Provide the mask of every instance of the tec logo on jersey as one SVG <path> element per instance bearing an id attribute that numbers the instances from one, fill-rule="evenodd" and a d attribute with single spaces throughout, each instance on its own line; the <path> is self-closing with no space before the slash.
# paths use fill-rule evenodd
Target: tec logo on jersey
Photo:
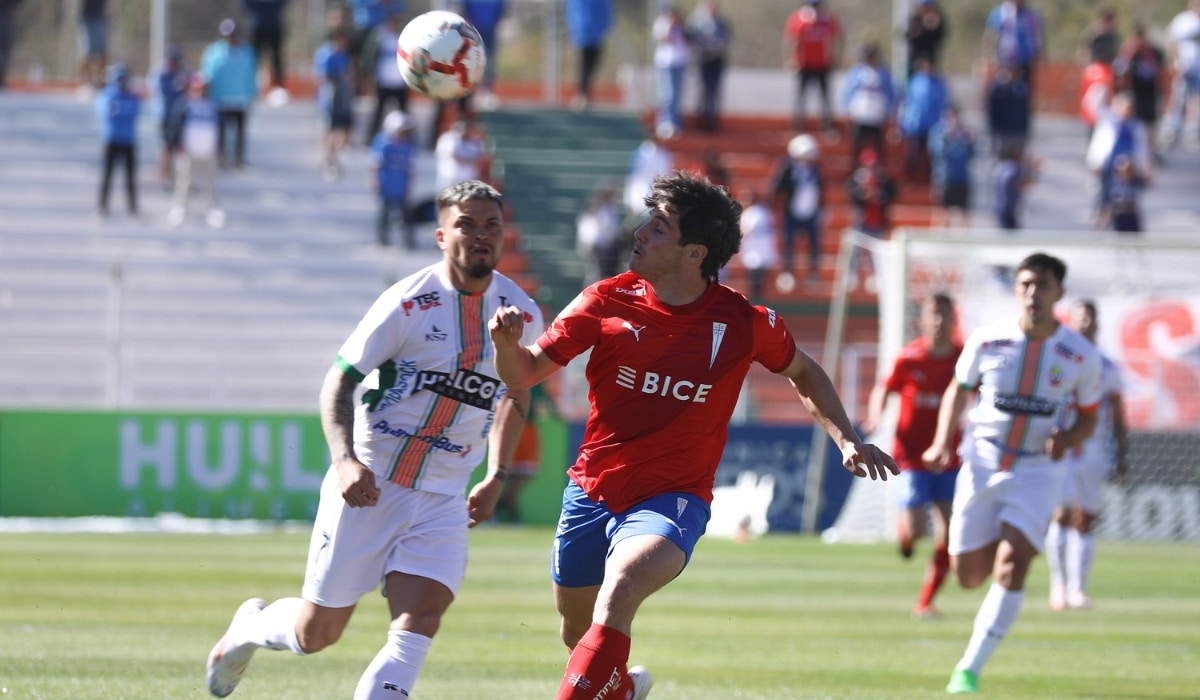
<path id="1" fill-rule="evenodd" d="M 402 308 L 407 316 L 411 316 L 411 312 L 415 309 L 422 311 L 442 305 L 440 301 L 439 293 L 435 291 L 415 296 L 402 302 Z"/>

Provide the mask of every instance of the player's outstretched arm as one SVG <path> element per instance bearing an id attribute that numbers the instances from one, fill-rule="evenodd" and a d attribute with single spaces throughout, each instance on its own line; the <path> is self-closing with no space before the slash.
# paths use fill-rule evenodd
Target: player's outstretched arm
<path id="1" fill-rule="evenodd" d="M 853 427 L 831 380 L 823 368 L 801 349 L 797 348 L 796 356 L 788 367 L 781 373 L 790 380 L 804 405 L 835 442 L 842 454 L 844 467 L 855 476 L 886 480 L 889 472 L 894 475 L 900 472 L 890 455 L 872 444 L 864 443 Z"/>
<path id="2" fill-rule="evenodd" d="M 510 390 L 519 389 L 527 389 L 539 383 L 559 369 L 558 365 L 545 355 L 537 345 L 523 346 L 521 340 L 524 330 L 524 314 L 519 308 L 510 306 L 499 309 L 489 323 L 489 333 L 496 351 L 495 367 L 499 377 Z"/>

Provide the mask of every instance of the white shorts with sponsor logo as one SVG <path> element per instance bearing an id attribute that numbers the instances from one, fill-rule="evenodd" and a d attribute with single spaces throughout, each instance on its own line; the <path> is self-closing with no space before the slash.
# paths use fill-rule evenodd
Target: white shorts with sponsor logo
<path id="1" fill-rule="evenodd" d="M 343 500 L 336 472 L 331 466 L 322 484 L 320 502 L 312 533 L 302 595 L 305 600 L 327 607 L 346 607 L 356 604 L 362 596 L 380 586 L 386 574 L 394 571 L 433 579 L 443 584 L 456 596 L 466 573 L 468 517 L 464 496 L 450 496 L 405 488 L 390 482 L 379 483 L 381 493 L 377 506 L 351 509 Z"/>
<path id="2" fill-rule="evenodd" d="M 1063 462 L 1054 462 L 1044 455 L 1020 458 L 1009 472 L 996 470 L 996 461 L 983 458 L 967 449 L 962 467 L 957 478 L 949 534 L 948 548 L 951 555 L 958 555 L 985 547 L 1000 539 L 1002 523 L 1007 523 L 1022 533 L 1032 546 L 1040 552 L 1051 517 L 1058 503 L 1066 468 Z"/>

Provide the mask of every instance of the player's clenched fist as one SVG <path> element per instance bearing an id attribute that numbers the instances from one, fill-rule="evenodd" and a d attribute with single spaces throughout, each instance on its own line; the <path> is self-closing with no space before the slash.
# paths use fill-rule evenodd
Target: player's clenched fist
<path id="1" fill-rule="evenodd" d="M 524 315 L 520 308 L 513 306 L 507 306 L 498 309 L 493 318 L 489 323 L 489 332 L 494 344 L 498 345 L 507 344 L 512 344 L 519 341 L 523 334 L 524 328 Z"/>

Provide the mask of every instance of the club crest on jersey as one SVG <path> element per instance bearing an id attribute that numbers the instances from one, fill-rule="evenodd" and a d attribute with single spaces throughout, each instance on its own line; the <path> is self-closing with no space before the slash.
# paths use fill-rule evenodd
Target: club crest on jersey
<path id="1" fill-rule="evenodd" d="M 1060 386 L 1063 380 L 1063 369 L 1056 365 L 1051 368 L 1048 380 L 1052 387 L 1056 387 Z"/>
<path id="2" fill-rule="evenodd" d="M 712 342 L 709 368 L 712 368 L 723 340 L 727 326 L 727 324 L 722 322 L 713 322 L 712 327 Z"/>

